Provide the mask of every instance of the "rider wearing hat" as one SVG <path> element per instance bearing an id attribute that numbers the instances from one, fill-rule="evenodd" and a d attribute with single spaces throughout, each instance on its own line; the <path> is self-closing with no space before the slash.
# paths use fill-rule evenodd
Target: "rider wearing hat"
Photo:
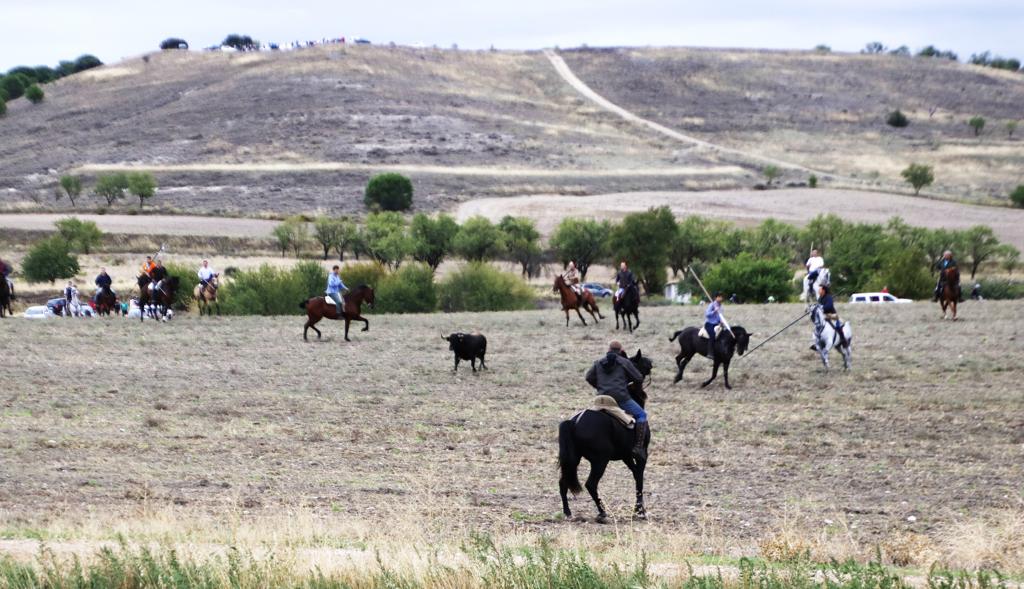
<path id="1" fill-rule="evenodd" d="M 620 407 L 635 418 L 633 457 L 640 462 L 647 459 L 646 451 L 643 446 L 647 429 L 647 415 L 643 408 L 633 399 L 628 390 L 628 383 L 643 381 L 643 375 L 623 353 L 622 344 L 617 341 L 611 341 L 605 356 L 595 361 L 585 374 L 585 380 L 601 394 L 614 398 Z"/>

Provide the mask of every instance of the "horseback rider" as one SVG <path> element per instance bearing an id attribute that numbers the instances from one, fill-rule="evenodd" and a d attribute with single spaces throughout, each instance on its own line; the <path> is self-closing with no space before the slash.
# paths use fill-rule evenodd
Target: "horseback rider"
<path id="1" fill-rule="evenodd" d="M 93 300 L 98 303 L 99 299 L 99 295 L 105 291 L 109 291 L 116 296 L 111 287 L 112 285 L 112 279 L 107 272 L 106 267 L 101 267 L 100 271 L 95 280 L 96 291 Z"/>
<path id="2" fill-rule="evenodd" d="M 153 260 L 152 256 L 146 256 L 146 260 L 142 265 L 140 269 L 140 276 L 143 275 L 149 276 L 152 279 L 152 273 L 156 266 Z"/>
<path id="3" fill-rule="evenodd" d="M 204 259 L 201 266 L 198 270 L 197 274 L 200 280 L 201 290 L 202 293 L 217 275 L 217 274 L 213 269 L 209 267 L 209 261 Z"/>
<path id="4" fill-rule="evenodd" d="M 81 311 L 81 306 L 79 298 L 79 291 L 72 281 L 68 281 L 63 293 L 65 301 L 63 312 L 65 316 L 78 316 Z"/>
<path id="5" fill-rule="evenodd" d="M 715 356 L 716 328 L 722 322 L 721 311 L 723 296 L 721 292 L 714 292 L 713 299 L 706 309 L 705 314 L 705 330 L 708 335 L 708 358 L 714 360 Z"/>
<path id="6" fill-rule="evenodd" d="M 562 277 L 565 282 L 573 291 L 578 297 L 582 297 L 583 293 L 582 287 L 580 283 L 580 274 L 573 260 L 570 260 L 565 271 L 562 275 Z"/>
<path id="7" fill-rule="evenodd" d="M 14 288 L 13 281 L 9 277 L 9 276 L 13 269 L 12 265 L 0 259 L 0 275 L 7 283 L 11 299 L 15 298 L 14 297 Z"/>
<path id="8" fill-rule="evenodd" d="M 818 276 L 821 269 L 824 268 L 825 264 L 824 260 L 817 249 L 812 249 L 809 257 L 805 264 L 805 266 L 808 272 L 807 277 L 807 281 L 809 285 L 813 285 Z"/>
<path id="9" fill-rule="evenodd" d="M 161 260 L 157 259 L 153 268 L 149 273 L 151 280 L 151 292 L 155 295 L 159 292 L 163 282 L 167 278 L 168 273 Z"/>
<path id="10" fill-rule="evenodd" d="M 619 270 L 616 275 L 616 281 L 617 289 L 615 295 L 615 299 L 620 300 L 625 290 L 625 289 L 636 284 L 636 278 L 632 271 L 628 269 L 628 265 L 624 260 L 620 264 Z"/>
<path id="11" fill-rule="evenodd" d="M 647 453 L 643 446 L 648 426 L 646 411 L 629 395 L 628 386 L 629 382 L 640 382 L 644 377 L 623 352 L 621 343 L 612 340 L 605 356 L 595 361 L 585 374 L 585 380 L 601 394 L 613 397 L 620 407 L 635 418 L 633 456 L 636 461 L 646 461 Z"/>
<path id="12" fill-rule="evenodd" d="M 838 313 L 834 305 L 833 297 L 828 286 L 824 285 L 819 287 L 819 295 L 818 302 L 821 306 L 824 319 L 829 322 L 839 336 L 840 342 L 844 348 L 847 344 L 846 339 L 842 329 L 842 324 L 839 319 Z M 817 336 L 820 336 L 820 327 L 816 335 L 817 342 Z"/>
<path id="13" fill-rule="evenodd" d="M 944 272 L 949 269 L 959 267 L 950 250 L 946 250 L 941 258 L 936 265 L 939 275 L 934 294 L 933 301 L 938 301 L 945 283 Z M 962 291 L 959 282 L 956 286 L 958 302 L 963 302 Z"/>
<path id="14" fill-rule="evenodd" d="M 335 303 L 338 318 L 343 315 L 343 296 L 349 290 L 343 283 L 339 273 L 340 269 L 339 265 L 334 265 L 331 272 L 328 276 L 326 292 L 327 297 Z"/>

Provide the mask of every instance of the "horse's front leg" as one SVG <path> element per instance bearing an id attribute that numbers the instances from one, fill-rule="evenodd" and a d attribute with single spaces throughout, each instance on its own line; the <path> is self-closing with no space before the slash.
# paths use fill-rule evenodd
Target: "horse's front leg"
<path id="1" fill-rule="evenodd" d="M 683 378 L 683 374 L 686 367 L 689 362 L 693 356 L 683 357 L 682 353 L 676 356 L 677 369 L 677 373 L 675 378 L 673 384 L 680 382 Z"/>
<path id="2" fill-rule="evenodd" d="M 585 320 L 579 307 L 576 307 L 575 310 L 580 320 L 583 324 L 586 327 L 587 323 Z"/>
<path id="3" fill-rule="evenodd" d="M 598 515 L 596 519 L 597 523 L 607 523 L 608 519 L 605 507 L 598 494 L 598 485 L 606 469 L 608 462 L 607 460 L 596 460 L 591 462 L 591 470 L 585 485 L 585 487 L 595 503 L 598 510 Z"/>
<path id="4" fill-rule="evenodd" d="M 569 309 L 564 309 L 565 314 L 566 318 L 566 327 L 570 326 L 569 325 L 570 320 L 569 315 Z"/>
<path id="5" fill-rule="evenodd" d="M 720 362 L 716 357 L 713 361 L 714 362 L 713 367 L 713 371 L 711 377 L 702 383 L 701 387 L 703 388 L 707 386 L 717 377 L 717 373 L 719 368 Z"/>
<path id="6" fill-rule="evenodd" d="M 635 327 L 638 328 L 640 324 L 639 314 L 638 310 L 634 315 L 635 319 Z"/>
<path id="7" fill-rule="evenodd" d="M 731 358 L 728 358 L 723 361 L 723 372 L 725 387 L 731 391 L 732 388 L 729 382 L 728 371 L 731 360 Z"/>

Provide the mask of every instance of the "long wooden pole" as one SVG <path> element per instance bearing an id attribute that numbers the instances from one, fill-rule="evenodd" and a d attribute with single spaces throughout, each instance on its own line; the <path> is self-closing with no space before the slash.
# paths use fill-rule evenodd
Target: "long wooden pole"
<path id="1" fill-rule="evenodd" d="M 708 297 L 709 301 L 713 301 L 713 299 L 696 273 L 691 266 L 686 267 L 691 273 L 699 285 L 706 296 Z M 735 338 L 735 335 L 732 331 L 724 315 L 719 312 L 723 324 L 727 331 Z"/>

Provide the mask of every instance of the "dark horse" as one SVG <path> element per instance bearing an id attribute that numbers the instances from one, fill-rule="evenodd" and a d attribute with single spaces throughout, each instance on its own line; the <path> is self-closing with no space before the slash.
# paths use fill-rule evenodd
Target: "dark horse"
<path id="1" fill-rule="evenodd" d="M 960 278 L 958 269 L 954 266 L 941 271 L 942 280 L 943 284 L 939 300 L 943 314 L 943 319 L 947 319 L 947 308 L 951 307 L 952 315 L 952 320 L 957 320 L 957 307 L 960 295 Z"/>
<path id="2" fill-rule="evenodd" d="M 564 516 L 571 517 L 567 493 L 578 494 L 582 489 L 578 476 L 578 469 L 581 459 L 586 458 L 592 466 L 585 487 L 598 508 L 597 522 L 604 523 L 608 520 L 606 509 L 598 494 L 598 485 L 610 461 L 623 461 L 633 474 L 636 487 L 636 501 L 634 513 L 637 518 L 646 519 L 646 511 L 643 499 L 643 479 L 646 461 L 637 462 L 632 455 L 634 433 L 615 418 L 602 411 L 587 410 L 559 424 L 559 462 L 561 475 L 559 485 Z M 645 377 L 650 375 L 653 363 L 638 351 L 630 360 Z M 644 406 L 648 397 L 643 390 L 643 382 L 630 382 L 629 393 L 639 405 Z M 649 428 L 643 445 L 646 450 L 649 446 L 651 434 Z"/>
<path id="3" fill-rule="evenodd" d="M 351 341 L 348 335 L 351 321 L 362 321 L 365 325 L 361 331 L 368 331 L 369 323 L 367 319 L 361 316 L 361 305 L 365 302 L 372 308 L 374 304 L 374 291 L 372 287 L 365 285 L 360 285 L 351 292 L 343 297 L 343 310 L 341 318 L 337 315 L 335 302 L 323 296 L 314 297 L 299 303 L 299 307 L 306 310 L 308 318 L 303 331 L 303 339 L 307 340 L 308 329 L 312 328 L 317 334 L 319 340 L 322 334 L 314 325 L 323 318 L 334 320 L 345 319 L 345 341 Z"/>
<path id="4" fill-rule="evenodd" d="M 11 301 L 13 297 L 6 279 L 4 276 L 0 275 L 0 318 L 4 317 L 5 312 L 13 316 L 13 312 L 11 310 Z"/>
<path id="5" fill-rule="evenodd" d="M 117 304 L 116 298 L 112 290 L 107 287 L 103 287 L 96 295 L 96 305 L 95 307 L 98 314 L 102 316 L 111 314 Z"/>
<path id="6" fill-rule="evenodd" d="M 728 370 L 732 357 L 736 352 L 741 356 L 745 353 L 749 345 L 750 338 L 753 334 L 747 333 L 742 326 L 733 326 L 731 335 L 728 330 L 723 330 L 716 338 L 713 371 L 711 377 L 702 383 L 702 388 L 708 385 L 716 378 L 720 364 L 723 368 L 726 389 L 731 389 L 728 378 Z M 699 327 L 689 327 L 676 332 L 669 339 L 670 343 L 678 338 L 681 350 L 675 358 L 677 366 L 677 373 L 674 379 L 674 385 L 683 379 L 683 371 L 694 355 L 699 354 L 708 358 L 708 343 L 706 339 L 699 337 Z"/>
<path id="7" fill-rule="evenodd" d="M 147 307 L 153 307 L 149 313 L 151 318 L 166 317 L 167 311 L 173 305 L 176 291 L 179 285 L 179 279 L 175 276 L 169 276 L 162 281 L 159 289 L 151 293 L 149 288 L 151 280 L 148 275 L 143 274 L 138 277 L 139 295 L 140 321 L 143 321 L 147 314 Z"/>
<path id="8" fill-rule="evenodd" d="M 588 291 L 584 290 L 582 295 L 578 295 L 565 281 L 564 277 L 560 275 L 555 278 L 553 288 L 553 292 L 558 292 L 560 296 L 562 308 L 566 316 L 566 325 L 568 328 L 569 322 L 569 314 L 570 310 L 575 310 L 583 324 L 587 324 L 580 311 L 581 308 L 589 312 L 596 323 L 599 318 L 603 319 L 595 300 L 593 294 Z"/>
<path id="9" fill-rule="evenodd" d="M 619 329 L 619 318 L 621 314 L 624 329 L 627 325 L 631 333 L 640 323 L 638 311 L 639 307 L 639 288 L 635 282 L 623 290 L 622 296 L 612 301 L 616 319 L 616 329 Z M 635 326 L 631 318 L 631 317 L 635 318 Z"/>

